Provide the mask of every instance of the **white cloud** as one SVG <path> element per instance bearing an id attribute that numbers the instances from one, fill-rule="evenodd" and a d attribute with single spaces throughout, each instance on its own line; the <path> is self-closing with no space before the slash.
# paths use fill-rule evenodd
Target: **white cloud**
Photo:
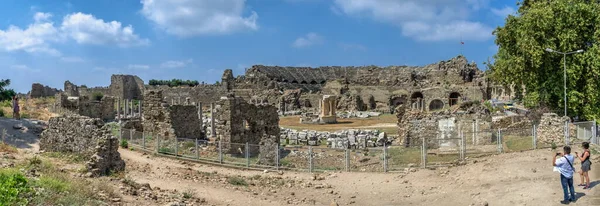
<path id="1" fill-rule="evenodd" d="M 150 41 L 146 39 L 141 39 L 134 31 L 132 25 L 124 26 L 118 21 L 105 22 L 103 19 L 98 19 L 91 15 L 78 12 L 65 16 L 61 25 L 61 29 L 65 34 L 73 39 L 78 43 L 83 44 L 94 44 L 98 45 L 109 44 L 115 44 L 121 47 L 125 47 L 143 45 L 147 45 Z"/>
<path id="2" fill-rule="evenodd" d="M 76 63 L 85 62 L 85 60 L 79 57 L 73 57 L 75 56 L 70 57 L 64 56 L 65 57 L 61 57 L 61 61 L 73 63 Z"/>
<path id="3" fill-rule="evenodd" d="M 213 0 L 141 0 L 143 7 L 141 12 L 146 18 L 155 23 L 159 28 L 164 29 L 167 33 L 182 37 L 211 34 L 226 34 L 246 30 L 258 30 L 257 20 L 259 15 L 253 10 L 249 16 L 244 18 L 245 0 L 221 0 L 217 1 Z"/>
<path id="4" fill-rule="evenodd" d="M 90 14 L 76 13 L 70 14 L 64 17 L 60 27 L 56 27 L 50 19 L 53 15 L 49 13 L 36 12 L 33 18 L 34 22 L 23 29 L 17 26 L 11 25 L 5 30 L 0 30 L 0 50 L 11 52 L 16 51 L 23 51 L 31 53 L 43 53 L 55 56 L 62 56 L 62 53 L 52 47 L 52 43 L 63 43 L 71 39 L 80 44 L 106 44 L 110 45 L 114 44 L 123 47 L 148 44 L 149 40 L 139 38 L 137 34 L 134 34 L 132 26 L 127 26 L 123 27 L 120 22 L 115 21 L 105 22 L 101 19 L 97 19 Z"/>
<path id="5" fill-rule="evenodd" d="M 60 40 L 59 31 L 54 26 L 52 22 L 41 22 L 42 18 L 41 16 L 48 16 L 45 14 L 36 13 L 36 19 L 35 23 L 28 25 L 28 27 L 24 29 L 11 25 L 5 30 L 0 30 L 0 49 L 11 52 L 12 51 L 25 51 L 31 53 L 45 53 L 53 55 L 60 55 L 60 52 L 50 47 L 49 42 L 58 41 Z"/>
<path id="6" fill-rule="evenodd" d="M 137 70 L 146 70 L 150 68 L 150 66 L 146 65 L 135 64 L 131 64 L 127 66 L 128 69 Z"/>
<path id="7" fill-rule="evenodd" d="M 496 15 L 504 18 L 511 14 L 515 14 L 516 12 L 517 11 L 513 8 L 508 6 L 503 7 L 505 8 L 499 9 L 493 8 L 491 9 L 492 13 Z"/>
<path id="8" fill-rule="evenodd" d="M 395 25 L 401 28 L 403 35 L 421 41 L 434 41 L 457 40 L 463 38 L 467 40 L 487 40 L 492 38 L 492 28 L 479 22 L 472 21 L 468 21 L 469 13 L 478 9 L 487 7 L 489 0 L 468 0 L 466 3 L 462 0 L 406 0 L 402 1 L 382 0 L 334 0 L 334 6 L 331 10 L 350 16 L 371 18 L 379 22 Z"/>
<path id="9" fill-rule="evenodd" d="M 193 62 L 193 60 L 191 59 L 189 59 L 185 61 L 168 61 L 164 62 L 159 66 L 162 68 L 179 68 L 184 67 Z"/>
<path id="10" fill-rule="evenodd" d="M 36 69 L 32 69 L 30 68 L 26 65 L 13 65 L 12 64 L 11 69 L 19 71 L 30 72 L 38 72 L 41 70 Z"/>
<path id="11" fill-rule="evenodd" d="M 36 22 L 43 22 L 48 20 L 50 20 L 48 19 L 52 17 L 52 14 L 50 13 L 36 12 L 34 16 L 35 23 Z"/>
<path id="12" fill-rule="evenodd" d="M 311 32 L 305 35 L 305 36 L 297 38 L 293 43 L 292 46 L 298 48 L 308 47 L 319 44 L 323 43 L 323 37 L 313 32 Z"/>

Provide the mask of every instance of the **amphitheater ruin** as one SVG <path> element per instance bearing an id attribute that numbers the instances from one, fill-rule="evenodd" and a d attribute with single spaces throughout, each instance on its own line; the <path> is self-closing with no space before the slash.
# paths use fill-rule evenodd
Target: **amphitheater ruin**
<path id="1" fill-rule="evenodd" d="M 516 95 L 509 88 L 495 84 L 473 63 L 469 63 L 465 57 L 458 57 L 421 67 L 403 66 L 320 67 L 316 68 L 267 66 L 257 65 L 247 69 L 245 74 L 234 77 L 232 70 L 225 70 L 219 83 L 175 87 L 146 85 L 139 77 L 131 75 L 112 75 L 110 86 L 89 88 L 65 81 L 63 92 L 37 83 L 32 85 L 31 98 L 55 96 L 56 102 L 54 109 L 73 116 L 84 116 L 102 122 L 116 122 L 119 133 L 112 132 L 121 139 L 138 140 L 143 149 L 160 153 L 193 153 L 196 157 L 216 155 L 216 161 L 222 162 L 235 157 L 242 157 L 248 161 L 245 165 L 281 166 L 281 157 L 283 153 L 292 158 L 308 154 L 313 165 L 313 149 L 328 148 L 342 150 L 355 149 L 384 148 L 384 163 L 395 157 L 386 157 L 387 146 L 434 148 L 436 153 L 441 154 L 445 151 L 465 151 L 494 152 L 501 147 L 499 130 L 508 131 L 507 135 L 533 136 L 549 131 L 560 131 L 564 126 L 565 119 L 549 114 L 533 119 L 517 112 L 510 115 L 496 112 L 483 104 L 489 100 L 509 100 Z M 396 132 L 385 132 L 367 128 L 349 128 L 336 131 L 321 131 L 280 127 L 280 119 L 289 116 L 300 116 L 300 123 L 309 125 L 340 124 L 347 118 L 361 119 L 378 118 L 382 115 L 395 115 Z M 51 132 L 71 133 L 66 128 L 77 130 L 77 126 L 64 124 L 84 124 L 77 121 L 54 119 L 50 123 Z M 42 140 L 44 147 L 56 150 L 80 151 L 80 148 L 64 148 L 52 144 L 65 144 L 65 140 L 45 139 L 44 134 Z M 534 147 L 539 141 L 540 147 L 565 140 L 559 137 L 534 139 Z M 107 129 L 101 129 L 81 136 L 87 137 L 106 133 Z M 593 137 L 591 126 L 581 127 Z M 532 127 L 537 121 L 548 122 L 537 127 Z M 91 141 L 82 141 L 81 144 L 96 144 Z M 578 136 L 578 126 L 571 135 Z M 105 143 L 114 144 L 107 136 Z M 108 151 L 110 158 L 117 159 L 112 153 Z M 376 164 L 380 160 L 366 160 Z M 291 145 L 297 149 L 284 149 Z M 103 128 L 102 124 L 97 123 L 97 128 Z M 115 167 L 123 167 L 118 162 Z M 300 163 L 295 167 L 305 167 Z"/>

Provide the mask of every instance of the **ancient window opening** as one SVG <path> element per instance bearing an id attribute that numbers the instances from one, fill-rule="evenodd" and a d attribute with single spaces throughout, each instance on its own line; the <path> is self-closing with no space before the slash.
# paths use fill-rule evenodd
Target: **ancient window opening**
<path id="1" fill-rule="evenodd" d="M 450 92 L 449 99 L 449 106 L 452 106 L 458 104 L 460 96 L 461 96 L 460 93 L 456 92 L 452 92 L 451 94 Z"/>
<path id="2" fill-rule="evenodd" d="M 424 97 L 422 93 L 420 92 L 415 92 L 411 95 L 411 99 L 413 103 L 416 102 L 421 99 L 424 99 Z"/>
<path id="3" fill-rule="evenodd" d="M 297 84 L 298 84 L 298 81 L 294 80 L 290 83 Z"/>
<path id="4" fill-rule="evenodd" d="M 326 82 L 324 79 L 323 82 L 322 80 L 320 84 L 325 84 Z"/>
<path id="5" fill-rule="evenodd" d="M 311 84 L 319 84 L 314 80 L 309 83 Z"/>
<path id="6" fill-rule="evenodd" d="M 432 100 L 429 105 L 429 110 L 431 111 L 443 109 L 444 105 L 443 101 L 438 99 L 434 99 L 436 100 Z"/>
<path id="7" fill-rule="evenodd" d="M 305 81 L 302 81 L 299 83 L 304 84 L 309 84 Z"/>
<path id="8" fill-rule="evenodd" d="M 282 82 L 287 83 L 288 83 L 288 80 L 284 79 L 283 78 Z"/>

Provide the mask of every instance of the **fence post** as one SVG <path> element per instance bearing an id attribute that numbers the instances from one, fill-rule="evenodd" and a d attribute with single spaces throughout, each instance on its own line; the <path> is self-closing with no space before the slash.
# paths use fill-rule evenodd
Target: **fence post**
<path id="1" fill-rule="evenodd" d="M 565 141 L 565 145 L 567 145 L 568 146 L 570 141 L 569 140 L 570 136 L 569 138 L 569 132 L 568 121 L 565 121 L 564 129 Z"/>
<path id="2" fill-rule="evenodd" d="M 245 149 L 246 165 L 248 167 L 250 167 L 249 151 L 249 144 L 247 141 L 245 145 Z"/>
<path id="3" fill-rule="evenodd" d="M 462 142 L 461 149 L 461 156 L 462 160 L 465 160 L 466 154 L 466 138 L 463 131 L 462 133 L 461 131 L 461 144 Z"/>
<path id="4" fill-rule="evenodd" d="M 218 143 L 219 147 L 219 163 L 222 164 L 223 164 L 223 158 L 222 147 L 222 143 L 220 139 Z"/>
<path id="5" fill-rule="evenodd" d="M 277 154 L 276 161 L 276 170 L 279 170 L 280 164 L 280 149 L 278 144 L 276 147 L 276 156 Z"/>
<path id="6" fill-rule="evenodd" d="M 142 148 L 145 149 L 146 148 L 145 144 L 146 140 L 146 134 L 145 136 L 146 132 L 144 130 L 142 133 Z"/>
<path id="7" fill-rule="evenodd" d="M 497 134 L 497 147 L 498 153 L 501 153 L 501 144 L 500 129 L 498 129 Z"/>
<path id="8" fill-rule="evenodd" d="M 388 172 L 388 168 L 387 155 L 387 147 L 385 143 L 384 142 L 383 155 L 383 162 L 384 172 Z"/>
<path id="9" fill-rule="evenodd" d="M 592 127 L 592 137 L 593 137 L 595 141 L 592 142 L 595 142 L 596 144 L 600 144 L 600 141 L 598 141 L 598 125 L 596 123 L 596 119 L 594 119 L 594 123 Z"/>
<path id="10" fill-rule="evenodd" d="M 309 173 L 312 173 L 313 171 L 313 157 L 312 146 L 309 146 Z"/>
<path id="11" fill-rule="evenodd" d="M 134 129 L 130 130 L 130 132 L 129 141 L 133 142 L 134 138 L 135 129 Z"/>
<path id="12" fill-rule="evenodd" d="M 178 139 L 179 138 L 175 137 L 175 155 L 176 159 L 178 155 Z"/>
<path id="13" fill-rule="evenodd" d="M 156 152 L 157 154 L 160 153 L 160 136 L 155 134 L 154 135 L 156 139 Z"/>
<path id="14" fill-rule="evenodd" d="M 537 137 L 536 139 L 537 134 L 536 125 L 533 125 L 532 134 L 532 139 L 533 143 L 532 141 L 533 148 L 534 150 L 537 149 L 537 139 L 536 141 Z"/>
<path id="15" fill-rule="evenodd" d="M 427 150 L 426 145 L 425 138 L 422 138 L 421 157 L 422 167 L 422 168 L 426 168 L 426 158 Z"/>
<path id="16" fill-rule="evenodd" d="M 199 159 L 199 151 L 198 138 L 196 138 L 195 141 L 195 147 L 196 155 L 196 159 Z"/>
<path id="17" fill-rule="evenodd" d="M 346 148 L 345 151 L 345 171 L 348 172 L 349 172 L 350 163 L 349 154 L 349 149 Z"/>

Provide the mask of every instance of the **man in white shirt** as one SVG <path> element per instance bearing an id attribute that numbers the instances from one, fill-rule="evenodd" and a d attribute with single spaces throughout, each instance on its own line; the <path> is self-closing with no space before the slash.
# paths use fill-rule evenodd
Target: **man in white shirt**
<path id="1" fill-rule="evenodd" d="M 564 196 L 564 200 L 560 202 L 563 204 L 567 204 L 575 201 L 575 195 L 573 183 L 574 166 L 573 168 L 574 156 L 570 155 L 571 149 L 569 146 L 564 146 L 563 151 L 564 149 L 564 154 L 558 153 L 554 156 L 553 161 L 553 165 L 557 168 L 561 175 L 561 183 L 563 190 Z M 570 193 L 570 198 L 568 197 Z M 569 194 L 568 189 L 570 192 Z"/>

